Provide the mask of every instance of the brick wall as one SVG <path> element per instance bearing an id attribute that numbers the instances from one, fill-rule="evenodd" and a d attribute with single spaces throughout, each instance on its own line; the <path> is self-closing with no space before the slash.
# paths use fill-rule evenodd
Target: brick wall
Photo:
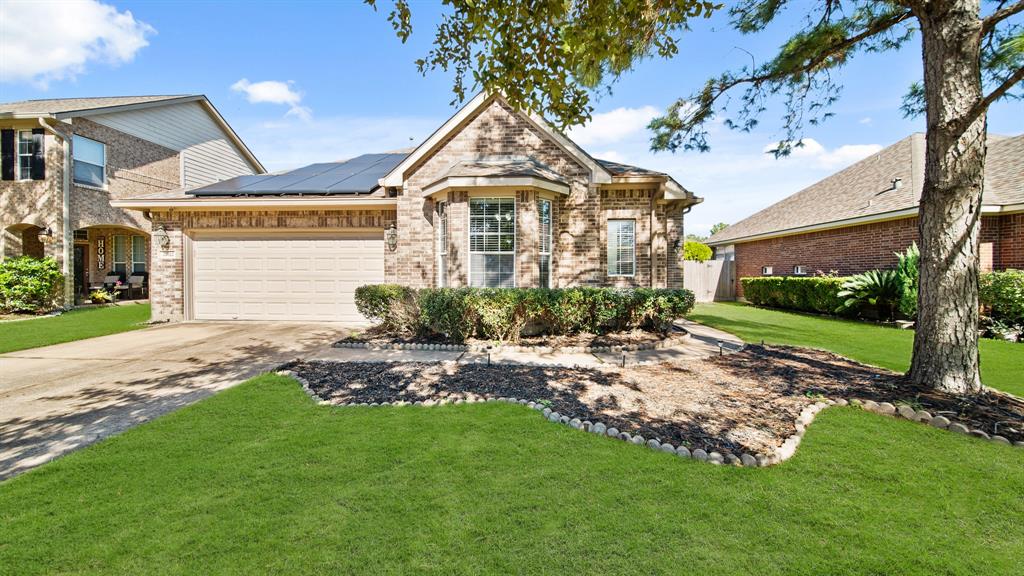
<path id="1" fill-rule="evenodd" d="M 739 278 L 761 276 L 762 267 L 771 266 L 775 275 L 791 275 L 794 266 L 801 265 L 811 274 L 835 272 L 841 275 L 854 274 L 873 269 L 893 268 L 897 262 L 894 252 L 901 252 L 918 239 L 917 217 L 735 244 L 737 295 L 743 296 Z M 979 251 L 982 271 L 1024 267 L 1024 214 L 982 217 Z"/>

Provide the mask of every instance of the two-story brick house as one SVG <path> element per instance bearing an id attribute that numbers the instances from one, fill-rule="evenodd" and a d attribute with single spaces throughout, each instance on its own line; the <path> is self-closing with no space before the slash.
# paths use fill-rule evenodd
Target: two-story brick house
<path id="1" fill-rule="evenodd" d="M 368 154 L 343 162 L 313 164 L 284 174 L 238 177 L 197 189 L 167 191 L 115 201 L 114 206 L 149 213 L 154 229 L 152 301 L 155 320 L 362 320 L 353 303 L 354 288 L 366 283 L 395 282 L 411 286 L 552 287 L 581 286 L 682 287 L 683 215 L 700 200 L 667 174 L 595 159 L 537 115 L 514 110 L 501 97 L 482 94 L 473 99 L 412 152 Z"/>
<path id="2" fill-rule="evenodd" d="M 111 200 L 204 186 L 230 177 L 265 173 L 264 169 L 204 95 L 185 95 L 33 100 L 0 104 L 0 257 L 29 256 L 50 256 L 59 261 L 66 275 L 65 293 L 69 304 L 109 274 L 149 273 L 151 224 L 145 213 L 111 206 Z"/>

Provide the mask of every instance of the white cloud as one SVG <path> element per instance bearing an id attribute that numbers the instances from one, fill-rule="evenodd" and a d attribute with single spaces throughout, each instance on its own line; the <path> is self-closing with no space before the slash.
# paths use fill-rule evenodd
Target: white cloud
<path id="1" fill-rule="evenodd" d="M 819 167 L 834 169 L 842 168 L 880 151 L 883 147 L 877 144 L 865 144 L 843 145 L 831 151 L 827 149 L 814 138 L 803 138 L 803 146 L 798 147 L 794 146 L 791 154 L 791 158 L 814 161 Z M 764 147 L 763 151 L 767 154 L 775 149 L 776 145 L 772 144 Z"/>
<path id="2" fill-rule="evenodd" d="M 652 119 L 660 115 L 662 111 L 654 106 L 646 106 L 639 108 L 618 108 L 608 112 L 592 114 L 592 120 L 582 127 L 575 127 L 569 130 L 568 135 L 572 140 L 581 146 L 590 146 L 615 143 L 625 138 L 645 131 L 648 124 Z"/>
<path id="3" fill-rule="evenodd" d="M 30 82 L 43 89 L 52 81 L 71 79 L 84 72 L 89 61 L 115 65 L 131 62 L 139 50 L 148 45 L 147 36 L 157 32 L 151 26 L 136 19 L 130 11 L 118 11 L 115 7 L 92 0 L 49 2 L 6 0 L 0 4 L 0 82 Z"/>
<path id="4" fill-rule="evenodd" d="M 874 120 L 870 117 L 862 117 L 858 122 L 858 123 L 866 125 L 870 125 L 873 121 Z"/>
<path id="5" fill-rule="evenodd" d="M 288 105 L 289 109 L 286 115 L 293 116 L 305 121 L 311 120 L 312 109 L 301 105 L 303 95 L 293 88 L 294 81 L 285 82 L 271 80 L 252 83 L 245 77 L 230 86 L 232 90 L 245 94 L 249 103 L 267 103 Z"/>

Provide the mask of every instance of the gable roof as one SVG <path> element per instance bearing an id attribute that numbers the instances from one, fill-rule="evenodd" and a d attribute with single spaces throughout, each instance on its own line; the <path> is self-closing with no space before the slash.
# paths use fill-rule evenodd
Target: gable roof
<path id="1" fill-rule="evenodd" d="M 378 180 L 406 157 L 405 153 L 382 153 L 378 154 L 366 154 L 341 162 L 316 163 L 284 173 L 254 176 L 240 176 L 188 191 L 189 195 L 200 197 L 219 196 L 310 195 L 356 195 L 370 193 L 379 187 Z"/>
<path id="2" fill-rule="evenodd" d="M 198 102 L 238 149 L 257 172 L 263 173 L 267 171 L 244 142 L 222 116 L 205 95 L 199 94 L 186 94 L 184 95 L 156 95 L 45 99 L 27 100 L 0 104 L 0 118 L 33 118 L 45 116 L 61 120 L 82 116 L 105 114 L 192 102 Z"/>
<path id="3" fill-rule="evenodd" d="M 923 186 L 925 138 L 923 133 L 915 133 L 864 159 L 718 232 L 709 238 L 708 244 L 717 245 L 807 231 L 808 228 L 838 227 L 913 215 L 920 198 Z M 1005 137 L 989 136 L 984 197 L 984 206 L 1000 206 L 1024 203 L 1024 135 Z"/>
<path id="4" fill-rule="evenodd" d="M 463 127 L 476 116 L 478 112 L 496 100 L 505 101 L 500 95 L 490 95 L 481 91 L 422 143 L 397 166 L 380 180 L 381 186 L 390 187 L 402 186 L 406 172 L 442 144 L 449 135 Z M 568 138 L 556 130 L 539 115 L 521 112 L 521 116 L 533 124 L 536 128 L 549 137 L 567 153 L 591 170 L 594 183 L 607 183 L 611 181 L 611 175 L 608 170 Z"/>

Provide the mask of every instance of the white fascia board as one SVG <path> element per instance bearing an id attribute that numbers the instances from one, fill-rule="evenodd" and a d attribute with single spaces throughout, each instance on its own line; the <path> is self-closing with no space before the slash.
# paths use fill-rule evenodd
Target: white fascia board
<path id="1" fill-rule="evenodd" d="M 457 128 L 491 98 L 481 91 L 439 128 L 388 174 L 377 181 L 381 187 L 399 187 L 403 185 L 403 176 L 406 171 L 444 140 L 450 132 Z"/>
<path id="2" fill-rule="evenodd" d="M 487 187 L 526 188 L 536 188 L 550 191 L 556 193 L 566 195 L 570 194 L 570 187 L 565 184 L 551 182 L 540 178 L 530 177 L 447 177 L 423 189 L 423 195 L 430 195 L 450 189 L 477 188 Z"/>
<path id="3" fill-rule="evenodd" d="M 297 209 L 304 210 L 322 208 L 345 208 L 388 207 L 397 205 L 397 198 L 320 198 L 316 197 L 288 198 L 275 197 L 271 198 L 245 197 L 247 198 L 183 199 L 134 199 L 112 200 L 111 207 L 139 210 L 149 210 L 167 208 L 199 210 L 216 209 L 231 209 L 235 210 L 256 209 Z"/>

